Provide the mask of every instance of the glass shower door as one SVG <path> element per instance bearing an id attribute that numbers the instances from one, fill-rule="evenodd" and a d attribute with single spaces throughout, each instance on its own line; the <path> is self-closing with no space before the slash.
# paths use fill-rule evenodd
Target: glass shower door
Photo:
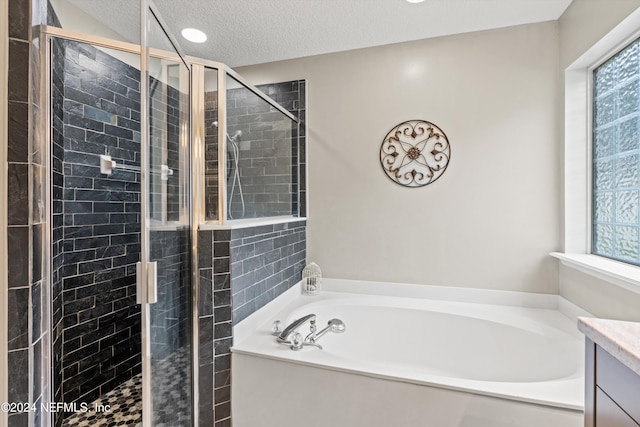
<path id="1" fill-rule="evenodd" d="M 140 281 L 146 285 L 146 297 L 143 308 L 143 426 L 191 426 L 193 421 L 192 387 L 191 274 L 190 165 L 189 97 L 190 71 L 162 26 L 155 8 L 149 7 L 146 14 L 146 38 L 142 40 L 147 54 L 143 57 L 144 82 L 143 95 L 149 102 L 142 112 L 147 121 L 142 137 L 144 149 L 142 160 L 145 165 L 143 188 L 143 202 L 145 209 L 143 217 L 143 252 L 145 267 Z"/>

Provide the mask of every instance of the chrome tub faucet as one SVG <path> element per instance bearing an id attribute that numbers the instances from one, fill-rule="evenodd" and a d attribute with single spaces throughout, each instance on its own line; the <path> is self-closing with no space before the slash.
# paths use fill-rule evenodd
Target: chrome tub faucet
<path id="1" fill-rule="evenodd" d="M 299 350 L 306 346 L 314 346 L 322 350 L 322 347 L 316 341 L 328 332 L 341 333 L 345 331 L 345 323 L 338 319 L 331 319 L 325 328 L 317 332 L 316 318 L 316 314 L 309 314 L 293 321 L 283 330 L 282 330 L 280 321 L 276 320 L 273 325 L 273 335 L 277 336 L 276 341 L 281 344 L 289 345 L 292 350 Z M 297 330 L 304 325 L 308 320 L 310 324 L 310 333 L 303 339 L 301 333 Z"/>

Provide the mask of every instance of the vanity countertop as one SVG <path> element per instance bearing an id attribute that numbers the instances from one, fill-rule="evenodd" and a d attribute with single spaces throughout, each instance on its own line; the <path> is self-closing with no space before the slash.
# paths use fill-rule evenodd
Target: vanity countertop
<path id="1" fill-rule="evenodd" d="M 612 355 L 617 359 L 640 376 L 640 323 L 624 321 L 595 318 L 579 317 L 578 322 L 578 329 L 582 332 L 590 339 Z"/>

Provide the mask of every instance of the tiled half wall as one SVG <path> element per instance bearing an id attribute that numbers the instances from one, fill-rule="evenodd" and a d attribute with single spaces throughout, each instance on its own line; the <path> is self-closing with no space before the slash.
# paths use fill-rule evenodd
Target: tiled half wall
<path id="1" fill-rule="evenodd" d="M 199 298 L 199 420 L 200 426 L 226 427 L 231 425 L 231 359 L 230 348 L 233 343 L 232 325 L 237 324 L 291 287 L 300 280 L 306 257 L 306 219 L 287 223 L 230 229 L 200 230 L 198 234 L 198 260 L 200 281 Z M 293 132 L 294 142 L 297 135 L 297 148 L 291 152 L 297 156 L 293 161 L 299 160 L 299 216 L 306 217 L 306 135 L 305 130 L 306 108 L 306 84 L 304 79 L 286 82 L 261 85 L 257 87 L 300 119 L 300 125 Z M 217 132 L 210 126 L 206 139 L 207 159 L 207 171 L 215 171 L 208 175 L 207 188 L 217 190 L 217 161 Z M 207 124 L 217 118 L 216 92 L 207 94 Z M 216 198 L 210 199 L 206 206 L 214 207 Z M 298 200 L 292 200 L 293 209 L 297 208 Z"/>
<path id="2" fill-rule="evenodd" d="M 306 219 L 293 222 L 227 230 L 201 230 L 198 237 L 200 277 L 200 337 L 200 358 L 199 362 L 200 426 L 231 426 L 230 376 L 231 362 L 230 348 L 233 343 L 232 327 L 291 287 L 298 282 L 306 259 Z"/>

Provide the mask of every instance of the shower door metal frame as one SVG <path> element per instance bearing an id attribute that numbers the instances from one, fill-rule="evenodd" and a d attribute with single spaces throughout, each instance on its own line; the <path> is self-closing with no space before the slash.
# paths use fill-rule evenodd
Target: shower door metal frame
<path id="1" fill-rule="evenodd" d="M 217 69 L 218 141 L 218 218 L 214 220 L 207 220 L 205 212 L 205 195 L 206 187 L 204 183 L 203 167 L 205 159 L 204 138 L 204 97 L 198 105 L 194 102 L 192 110 L 192 128 L 194 132 L 194 150 L 199 152 L 200 160 L 192 164 L 196 181 L 193 186 L 194 194 L 202 203 L 195 211 L 196 225 L 228 225 L 241 220 L 228 220 L 227 215 L 228 208 L 226 171 L 227 151 L 227 141 L 225 136 L 227 132 L 227 86 L 226 79 L 227 75 L 233 78 L 247 89 L 299 125 L 300 121 L 297 117 L 287 110 L 266 94 L 255 87 L 226 64 L 195 57 L 187 56 L 187 60 L 192 66 L 192 94 L 200 93 L 204 94 L 204 68 Z M 297 194 L 298 202 L 298 208 L 297 215 L 290 215 L 293 220 L 301 219 L 300 214 L 300 181 L 299 134 L 296 139 L 298 155 L 298 190 Z M 269 221 L 271 217 L 251 219 Z"/>
<path id="2" fill-rule="evenodd" d="M 41 124 L 40 130 L 42 134 L 38 148 L 44 153 L 46 166 L 41 183 L 44 189 L 46 226 L 43 235 L 43 245 L 49 253 L 53 241 L 52 230 L 52 215 L 51 204 L 52 200 L 51 175 L 52 136 L 51 131 L 51 42 L 53 38 L 88 44 L 93 46 L 125 52 L 140 56 L 141 63 L 143 58 L 141 45 L 106 38 L 55 27 L 41 25 L 36 28 L 40 35 L 41 55 L 40 59 L 43 69 L 40 82 L 41 86 L 42 107 L 37 118 Z M 191 311 L 192 321 L 190 325 L 191 329 L 191 356 L 192 378 L 191 391 L 192 425 L 198 426 L 198 341 L 199 331 L 197 298 L 198 294 L 197 253 L 197 239 L 192 238 L 191 247 Z M 45 298 L 50 313 L 46 314 L 47 324 L 42 326 L 48 331 L 49 338 L 47 355 L 49 356 L 48 371 L 42 374 L 47 378 L 48 385 L 47 390 L 52 395 L 54 385 L 52 363 L 53 356 L 51 314 L 50 310 L 51 300 L 50 283 L 46 283 L 42 290 L 48 292 Z M 178 55 L 157 49 L 149 48 L 150 57 L 172 60 L 181 60 Z M 47 274 L 46 279 L 50 282 L 52 265 L 50 254 L 43 257 L 44 270 Z M 192 237 L 197 236 L 197 228 L 194 219 L 194 212 L 193 208 L 188 212 Z M 143 413 L 143 426 L 151 426 L 150 417 L 145 418 Z M 49 425 L 53 425 L 53 412 L 46 415 Z M 141 112 L 141 149 L 143 144 L 142 133 L 144 125 Z M 189 159 L 193 166 L 193 149 Z M 141 90 L 141 111 L 143 103 L 143 95 Z M 141 202 L 141 216 L 145 207 Z M 194 199 L 193 186 L 191 192 L 192 201 Z M 187 140 L 192 141 L 191 134 Z M 144 326 L 141 332 L 145 334 Z"/>
<path id="3" fill-rule="evenodd" d="M 166 52 L 164 58 L 182 62 L 188 70 L 191 79 L 192 68 L 182 51 L 177 41 L 170 32 L 158 9 L 152 0 L 140 0 L 140 31 L 141 41 L 140 45 L 141 101 L 141 217 L 143 237 L 141 241 L 141 275 L 139 288 L 145 287 L 149 293 L 149 286 L 158 287 L 149 283 L 147 267 L 156 264 L 142 259 L 142 257 L 149 254 L 151 218 L 146 211 L 150 194 L 146 180 L 149 175 L 145 168 L 150 165 L 149 149 L 149 116 L 148 89 L 149 79 L 148 60 L 157 49 L 149 48 L 148 41 L 150 19 L 154 18 L 176 52 Z M 193 426 L 198 426 L 198 394 L 197 390 L 198 374 L 198 313 L 197 294 L 199 286 L 199 277 L 197 267 L 197 239 L 193 240 L 194 230 L 197 224 L 194 220 L 192 203 L 194 198 L 193 189 L 189 183 L 189 190 L 191 203 L 188 203 L 189 208 L 189 223 L 192 253 L 190 254 L 191 264 L 191 311 L 192 321 L 190 326 L 191 330 L 191 422 Z M 147 298 L 142 299 L 142 349 L 143 427 L 152 427 L 152 416 L 144 417 L 144 408 L 153 409 L 151 375 L 151 351 L 150 344 L 151 312 L 150 304 L 157 301 L 149 301 L 147 293 Z M 187 122 L 191 133 L 191 102 L 188 102 L 189 116 Z M 190 133 L 187 140 L 193 145 L 193 139 Z M 192 164 L 193 148 L 188 155 Z M 186 172 L 192 175 L 192 169 L 188 168 Z M 153 276 L 154 281 L 158 280 Z"/>

